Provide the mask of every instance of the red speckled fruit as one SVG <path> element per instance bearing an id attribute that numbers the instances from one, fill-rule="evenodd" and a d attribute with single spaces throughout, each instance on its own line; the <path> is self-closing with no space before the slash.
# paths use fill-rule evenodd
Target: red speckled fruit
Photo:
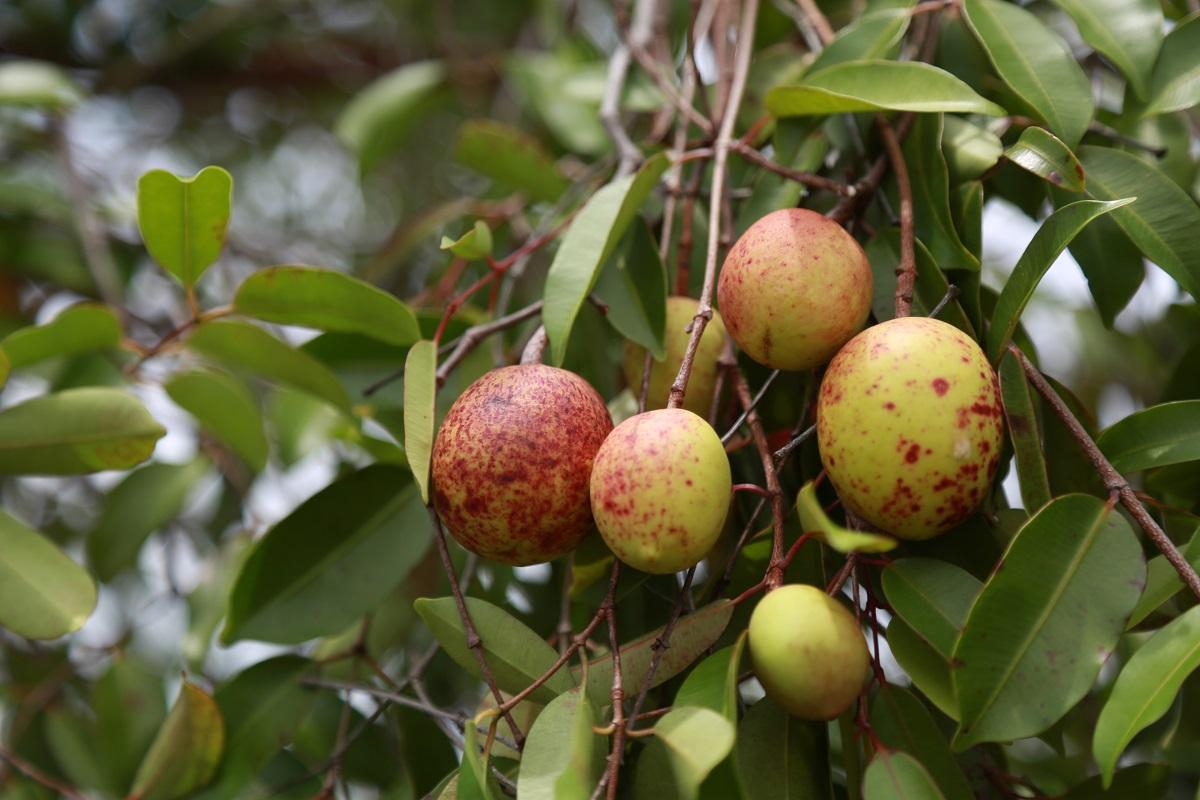
<path id="1" fill-rule="evenodd" d="M 905 539 L 926 539 L 943 532 L 970 516 L 989 489 L 999 462 L 1003 431 L 1003 414 L 997 378 L 978 344 L 957 328 L 931 318 L 911 317 L 891 320 L 868 328 L 846 344 L 829 365 L 822 381 L 817 407 L 818 439 L 822 463 L 847 508 L 889 533 Z"/>
<path id="2" fill-rule="evenodd" d="M 613 425 L 602 398 L 582 377 L 568 371 L 544 365 L 519 365 L 492 370 L 470 386 L 452 405 L 437 435 L 432 454 L 433 497 L 436 510 L 453 536 L 466 548 L 488 559 L 514 565 L 526 565 L 551 560 L 572 551 L 592 527 L 588 487 L 594 457 Z"/>
<path id="3" fill-rule="evenodd" d="M 872 273 L 863 249 L 841 226 L 818 213 L 804 209 L 791 208 L 773 212 L 756 221 L 738 240 L 724 261 L 718 285 L 718 304 L 728 332 L 746 354 L 765 366 L 790 370 L 806 370 L 824 363 L 861 328 L 869 314 L 872 295 Z"/>

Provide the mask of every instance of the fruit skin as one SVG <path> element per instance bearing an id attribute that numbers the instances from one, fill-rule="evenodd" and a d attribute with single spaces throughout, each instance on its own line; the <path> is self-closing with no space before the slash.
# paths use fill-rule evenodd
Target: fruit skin
<path id="1" fill-rule="evenodd" d="M 647 410 L 665 408 L 668 402 L 670 388 L 678 373 L 690 336 L 687 328 L 695 316 L 698 301 L 690 297 L 675 296 L 667 298 L 666 313 L 665 346 L 666 355 L 664 360 L 653 360 L 646 403 Z M 718 361 L 724 345 L 726 330 L 720 314 L 715 311 L 700 339 L 683 402 L 684 408 L 706 418 L 710 412 L 718 369 Z M 646 349 L 631 341 L 627 341 L 624 349 L 623 372 L 627 383 L 635 397 L 640 393 Z"/>
<path id="2" fill-rule="evenodd" d="M 849 708 L 860 693 L 870 668 L 870 657 L 860 628 L 852 613 L 843 605 L 814 586 L 791 583 L 771 591 L 754 607 L 749 626 L 749 648 L 756 675 L 769 698 L 793 715 L 808 720 L 832 720 Z"/>
<path id="3" fill-rule="evenodd" d="M 847 508 L 883 530 L 904 539 L 926 539 L 944 532 L 971 514 L 987 492 L 999 462 L 1004 425 L 997 377 L 978 345 L 962 331 L 938 320 L 909 316 L 885 322 L 862 331 L 837 354 L 824 374 L 817 405 L 818 442 L 823 465 Z"/>
<path id="4" fill-rule="evenodd" d="M 685 409 L 661 409 L 635 415 L 616 427 L 602 445 L 594 463 L 590 487 L 593 514 L 599 531 L 610 549 L 620 560 L 642 571 L 655 574 L 668 574 L 690 567 L 702 559 L 717 541 L 729 509 L 731 493 L 731 475 L 728 459 L 717 434 L 704 419 Z"/>
<path id="5" fill-rule="evenodd" d="M 751 225 L 730 250 L 722 268 L 718 286 L 718 304 L 730 335 L 748 356 L 767 367 L 804 371 L 824 363 L 863 326 L 871 307 L 873 278 L 864 250 L 840 225 L 811 210 L 791 208 L 769 213 Z"/>
<path id="6" fill-rule="evenodd" d="M 613 424 L 602 398 L 582 377 L 565 370 L 538 364 L 493 369 L 471 385 L 452 405 L 436 435 L 431 464 L 434 505 L 446 526 L 463 547 L 491 560 L 514 565 L 526 565 L 551 560 L 571 551 L 592 528 L 588 488 L 593 459 Z"/>

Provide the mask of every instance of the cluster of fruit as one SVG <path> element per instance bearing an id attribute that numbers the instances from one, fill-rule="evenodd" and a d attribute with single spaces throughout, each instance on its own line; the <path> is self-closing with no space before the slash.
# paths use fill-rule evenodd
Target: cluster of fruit
<path id="1" fill-rule="evenodd" d="M 807 209 L 786 209 L 766 215 L 747 230 L 728 254 L 720 275 L 717 314 L 701 338 L 683 408 L 663 408 L 684 354 L 696 301 L 680 297 L 668 300 L 666 358 L 653 364 L 648 379 L 647 408 L 614 428 L 602 397 L 577 374 L 544 365 L 511 366 L 491 371 L 468 388 L 450 408 L 434 445 L 432 468 L 435 509 L 462 546 L 487 558 L 517 566 L 542 562 L 570 553 L 594 525 L 616 557 L 636 569 L 659 575 L 694 566 L 710 551 L 722 531 L 731 501 L 731 469 L 720 438 L 704 418 L 711 404 L 726 332 L 749 358 L 776 369 L 808 370 L 827 363 L 817 402 L 818 441 L 822 462 L 845 507 L 857 517 L 901 538 L 920 539 L 944 532 L 971 513 L 985 494 L 998 464 L 1003 422 L 996 376 L 976 342 L 954 327 L 930 318 L 898 318 L 861 330 L 872 307 L 872 272 L 862 248 L 841 226 Z M 756 673 L 769 695 L 792 713 L 810 719 L 830 719 L 845 710 L 859 693 L 871 660 L 855 617 L 842 605 L 812 586 L 790 585 L 768 593 L 752 614 L 749 643 Z M 641 387 L 644 350 L 629 345 L 624 368 L 631 387 Z"/>

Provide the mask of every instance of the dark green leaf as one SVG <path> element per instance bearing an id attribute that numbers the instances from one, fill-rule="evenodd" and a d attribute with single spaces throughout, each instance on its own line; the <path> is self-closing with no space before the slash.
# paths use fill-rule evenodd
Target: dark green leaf
<path id="1" fill-rule="evenodd" d="M 1175 568 L 1168 562 L 1165 556 L 1157 556 L 1148 562 L 1146 587 L 1137 605 L 1130 616 L 1128 627 L 1132 627 L 1140 623 L 1177 593 L 1184 588 L 1183 582 Z M 1196 569 L 1200 569 L 1200 528 L 1196 529 L 1186 547 L 1182 548 L 1182 555 Z"/>
<path id="2" fill-rule="evenodd" d="M 870 717 L 872 726 L 884 745 L 890 748 L 911 753 L 927 770 L 947 800 L 973 800 L 975 794 L 952 753 L 944 735 L 924 705 L 911 693 L 895 685 L 885 683 L 877 692 L 871 704 Z"/>
<path id="3" fill-rule="evenodd" d="M 605 740 L 593 732 L 595 714 L 586 697 L 576 688 L 556 697 L 539 715 L 528 735 L 522 755 L 517 784 L 518 795 L 524 800 L 587 800 L 602 774 L 605 754 Z"/>
<path id="4" fill-rule="evenodd" d="M 466 121 L 460 130 L 454 157 L 461 163 L 490 178 L 503 189 L 524 192 L 531 200 L 550 202 L 556 200 L 566 188 L 568 183 L 549 156 L 536 140 L 518 129 L 496 120 L 478 119 Z"/>
<path id="5" fill-rule="evenodd" d="M 258 402 L 245 384 L 230 374 L 211 370 L 192 370 L 173 374 L 164 384 L 164 388 L 173 401 L 193 415 L 204 429 L 220 440 L 257 472 L 265 467 L 268 456 L 268 443 Z"/>
<path id="6" fill-rule="evenodd" d="M 1144 113 L 1148 115 L 1159 114 L 1191 108 L 1200 102 L 1200 16 L 1194 15 L 1177 26 L 1164 39 L 1153 74 L 1147 107 Z"/>
<path id="7" fill-rule="evenodd" d="M 116 315 L 107 306 L 91 303 L 82 303 L 64 310 L 48 323 L 34 327 L 21 328 L 4 338 L 0 345 L 12 368 L 19 368 L 47 358 L 76 354 L 113 347 L 120 343 L 121 327 Z"/>
<path id="8" fill-rule="evenodd" d="M 620 334 L 650 351 L 657 360 L 665 359 L 665 336 L 667 293 L 667 272 L 647 225 L 641 220 L 634 222 L 621 247 L 613 255 L 602 268 L 595 288 L 596 294 L 609 306 L 606 318 Z"/>
<path id="9" fill-rule="evenodd" d="M 792 716 L 766 697 L 753 705 L 745 715 L 737 730 L 736 759 L 742 789 L 747 800 L 828 800 L 833 797 L 829 766 L 829 748 L 825 724 L 801 720 Z"/>
<path id="10" fill-rule="evenodd" d="M 908 754 L 900 751 L 879 751 L 869 764 L 863 779 L 863 800 L 944 800 L 945 796 L 922 764 Z"/>
<path id="11" fill-rule="evenodd" d="M 1124 418 L 1103 431 L 1097 441 L 1098 446 L 1116 469 L 1124 473 L 1191 461 L 1200 460 L 1200 400 L 1188 400 L 1161 404 L 1139 411 Z"/>
<path id="12" fill-rule="evenodd" d="M 1079 264 L 1086 278 L 1098 312 L 1105 326 L 1111 328 L 1117 315 L 1130 301 L 1142 283 L 1145 275 L 1145 262 L 1140 251 L 1112 218 L 1106 215 L 1091 221 L 1076 237 L 1069 246 L 1070 252 Z M 1070 202 L 1065 195 L 1060 198 L 1055 192 L 1058 206 Z"/>
<path id="13" fill-rule="evenodd" d="M 493 245 L 492 233 L 486 222 L 478 219 L 471 229 L 455 240 L 443 235 L 439 248 L 443 250 L 449 250 L 455 255 L 470 261 L 483 259 L 491 254 Z"/>
<path id="14" fill-rule="evenodd" d="M 231 210 L 233 181 L 229 173 L 219 167 L 209 166 L 190 178 L 181 178 L 163 170 L 151 170 L 139 179 L 137 192 L 138 224 L 148 252 L 167 271 L 187 287 L 193 286 L 205 271 L 219 256 L 224 243 Z"/>
<path id="15" fill-rule="evenodd" d="M 952 719 L 958 720 L 957 704 L 951 680 L 948 660 L 936 650 L 897 615 L 889 623 L 887 630 L 887 639 L 893 655 L 917 688 L 940 710 Z"/>
<path id="16" fill-rule="evenodd" d="M 1151 764 L 1147 763 L 1129 767 L 1116 772 L 1110 788 L 1106 790 L 1102 786 L 1103 776 L 1098 775 L 1074 787 L 1068 792 L 1061 796 L 1060 800 L 1141 800 L 1168 796 L 1168 787 L 1173 770 L 1166 764 Z"/>
<path id="17" fill-rule="evenodd" d="M 138 800 L 171 800 L 182 797 L 206 785 L 214 776 L 224 749 L 225 729 L 220 710 L 212 697 L 195 685 L 185 680 L 175 703 L 140 766 L 129 796 Z"/>
<path id="18" fill-rule="evenodd" d="M 899 43 L 909 26 L 911 16 L 907 8 L 889 8 L 865 14 L 837 32 L 836 36 L 824 49 L 819 52 L 808 69 L 811 74 L 844 62 L 888 58 Z"/>
<path id="19" fill-rule="evenodd" d="M 1004 156 L 1018 166 L 1058 187 L 1074 192 L 1084 191 L 1086 175 L 1075 154 L 1059 139 L 1043 128 L 1031 126 L 1023 130 L 1019 139 L 1004 152 Z"/>
<path id="20" fill-rule="evenodd" d="M 0 510 L 0 624 L 18 634 L 33 639 L 53 639 L 76 630 L 83 625 L 95 607 L 97 600 L 97 591 L 94 581 L 83 569 L 42 535 Z"/>
<path id="21" fill-rule="evenodd" d="M 885 594 L 895 613 L 934 648 L 945 659 L 949 659 L 972 604 L 980 591 L 981 583 L 966 571 L 948 562 L 927 558 L 906 558 L 893 562 L 882 574 L 882 583 Z"/>
<path id="22" fill-rule="evenodd" d="M 434 415 L 436 394 L 437 344 L 431 340 L 422 340 L 410 348 L 405 364 L 404 375 L 404 444 L 406 455 L 423 502 L 428 504 L 429 472 L 435 425 Z"/>
<path id="23" fill-rule="evenodd" d="M 1151 75 L 1162 39 L 1163 14 L 1158 0 L 1053 0 L 1072 17 L 1085 41 L 1102 54 L 1123 73 L 1139 97 L 1146 97 Z"/>
<path id="24" fill-rule="evenodd" d="M 1005 352 L 999 366 L 999 380 L 1008 433 L 1013 446 L 1022 500 L 1026 509 L 1036 511 L 1051 501 L 1051 494 L 1037 413 L 1026 377 L 1021 365 L 1011 352 Z"/>
<path id="25" fill-rule="evenodd" d="M 948 170 L 942 150 L 942 117 L 938 115 L 922 115 L 917 118 L 903 147 L 912 185 L 917 236 L 928 246 L 933 257 L 942 270 L 955 269 L 979 270 L 979 259 L 963 243 L 954 224 L 950 203 Z"/>
<path id="26" fill-rule="evenodd" d="M 363 169 L 367 170 L 391 149 L 399 144 L 420 118 L 429 99 L 445 78 L 446 70 L 439 61 L 423 61 L 404 65 L 377 79 L 359 92 L 342 111 L 335 125 L 336 136 L 358 157 Z"/>

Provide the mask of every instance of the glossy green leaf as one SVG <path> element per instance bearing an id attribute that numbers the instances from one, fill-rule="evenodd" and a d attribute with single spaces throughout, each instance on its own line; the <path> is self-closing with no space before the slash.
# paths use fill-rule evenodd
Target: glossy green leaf
<path id="1" fill-rule="evenodd" d="M 490 178 L 501 188 L 523 192 L 530 200 L 548 202 L 556 200 L 566 189 L 568 182 L 558 169 L 549 155 L 534 138 L 520 130 L 497 120 L 475 119 L 465 122 L 459 132 L 454 154 L 457 161 Z"/>
<path id="2" fill-rule="evenodd" d="M 557 661 L 557 653 L 536 633 L 506 611 L 481 599 L 469 597 L 465 600 L 473 623 L 481 639 L 483 653 L 497 685 L 502 691 L 514 694 L 521 692 Z M 474 653 L 468 648 L 466 633 L 453 597 L 416 599 L 414 607 L 444 650 L 459 666 L 476 678 L 482 678 Z M 569 671 L 563 669 L 557 672 L 531 695 L 530 699 L 540 703 L 547 703 L 575 686 Z"/>
<path id="3" fill-rule="evenodd" d="M 882 583 L 885 594 L 895 613 L 934 648 L 945 659 L 949 659 L 971 607 L 981 588 L 980 581 L 964 570 L 948 562 L 929 558 L 904 558 L 891 563 L 882 573 Z"/>
<path id="4" fill-rule="evenodd" d="M 1191 461 L 1200 460 L 1200 399 L 1159 404 L 1131 414 L 1105 429 L 1097 440 L 1097 445 L 1116 469 L 1125 473 Z"/>
<path id="5" fill-rule="evenodd" d="M 1175 568 L 1168 562 L 1165 556 L 1159 555 L 1148 561 L 1146 587 L 1137 605 L 1131 613 L 1127 628 L 1131 628 L 1141 622 L 1184 588 L 1183 582 Z M 1186 546 L 1181 549 L 1182 555 L 1194 568 L 1200 570 L 1200 528 L 1197 528 Z"/>
<path id="6" fill-rule="evenodd" d="M 944 127 L 941 144 L 943 153 L 950 171 L 957 181 L 976 180 L 995 165 L 1003 154 L 1003 145 L 999 137 L 987 129 L 971 123 L 957 116 L 950 115 L 944 117 Z"/>
<path id="7" fill-rule="evenodd" d="M 182 464 L 153 463 L 132 472 L 106 494 L 100 518 L 87 539 L 88 561 L 100 581 L 109 581 L 120 572 L 135 565 L 143 543 L 153 533 L 162 528 L 180 513 L 185 501 L 195 485 L 209 470 L 207 458 L 198 457 L 190 462 Z"/>
<path id="8" fill-rule="evenodd" d="M 182 797 L 206 785 L 215 774 L 225 746 L 225 728 L 220 710 L 212 697 L 197 686 L 185 680 L 175 703 L 139 767 L 129 798 L 137 800 L 171 800 Z"/>
<path id="9" fill-rule="evenodd" d="M 157 441 L 167 432 L 150 415 L 140 401 L 126 392 L 106 387 L 89 387 L 68 390 L 34 398 L 0 411 L 0 474 L 28 474 L 71 475 L 118 469 L 128 469 L 149 458 Z"/>
<path id="10" fill-rule="evenodd" d="M 667 271 L 647 225 L 642 220 L 634 222 L 622 244 L 602 268 L 594 291 L 608 306 L 607 320 L 623 336 L 651 351 L 656 359 L 665 359 L 666 302 L 668 291 Z"/>
<path id="11" fill-rule="evenodd" d="M 517 781 L 517 794 L 524 800 L 588 800 L 603 771 L 606 748 L 604 739 L 593 732 L 592 726 L 596 723 L 595 712 L 586 697 L 576 688 L 557 696 L 538 716 L 529 732 L 522 755 Z"/>
<path id="12" fill-rule="evenodd" d="M 845 553 L 858 552 L 873 553 L 888 552 L 898 546 L 898 540 L 882 534 L 850 530 L 833 522 L 825 512 L 816 494 L 815 482 L 810 481 L 797 493 L 796 508 L 804 532 L 811 533 L 817 538 L 839 552 Z"/>
<path id="13" fill-rule="evenodd" d="M 1075 494 L 1059 497 L 1042 509 L 1021 528 L 973 606 L 954 651 L 952 674 L 962 720 L 953 742 L 958 750 L 983 741 L 1003 741 L 1035 735 L 1053 724 L 1086 694 L 1115 645 L 1145 582 L 1145 564 L 1140 544 L 1124 518 L 1093 496 Z"/>
<path id="14" fill-rule="evenodd" d="M 647 160 L 635 174 L 614 180 L 596 192 L 576 215 L 557 250 L 545 282 L 542 318 L 549 339 L 552 364 L 561 365 L 565 357 L 570 333 L 581 306 L 597 280 L 600 269 L 634 219 L 668 165 L 667 159 L 660 155 Z"/>
<path id="15" fill-rule="evenodd" d="M 0 63 L 0 105 L 36 106 L 54 109 L 64 109 L 77 103 L 82 97 L 81 90 L 62 69 L 51 63 L 33 60 L 20 59 Z"/>
<path id="16" fill-rule="evenodd" d="M 1037 413 L 1029 385 L 1022 366 L 1012 353 L 1006 351 L 1001 359 L 999 367 L 999 381 L 1008 434 L 1013 446 L 1022 501 L 1027 510 L 1036 511 L 1051 501 L 1051 494 Z"/>
<path id="17" fill-rule="evenodd" d="M 257 400 L 242 381 L 225 372 L 198 369 L 174 373 L 164 384 L 164 388 L 172 400 L 195 417 L 203 429 L 213 435 L 240 457 L 257 473 L 266 466 L 269 448 L 261 412 Z"/>
<path id="18" fill-rule="evenodd" d="M 431 541 L 429 519 L 405 468 L 387 465 L 374 465 L 339 479 L 309 498 L 253 545 L 232 589 L 222 640 L 227 644 L 244 638 L 291 644 L 340 631 L 379 604 L 425 554 Z"/>
<path id="19" fill-rule="evenodd" d="M 443 235 L 439 246 L 441 250 L 448 250 L 457 256 L 470 261 L 483 259 L 491 254 L 493 246 L 493 239 L 491 231 L 486 222 L 478 219 L 471 229 L 455 240 Z"/>
<path id="20" fill-rule="evenodd" d="M 80 303 L 61 312 L 51 321 L 42 325 L 18 329 L 0 341 L 0 345 L 12 368 L 19 368 L 49 358 L 82 353 L 118 346 L 122 335 L 120 323 L 113 311 L 106 306 L 92 303 Z"/>
<path id="21" fill-rule="evenodd" d="M 1074 192 L 1084 191 L 1086 181 L 1086 175 L 1075 154 L 1059 139 L 1045 129 L 1031 125 L 1023 130 L 1018 140 L 1004 152 L 1004 156 L 1018 166 L 1058 187 Z"/>
<path id="22" fill-rule="evenodd" d="M 1093 739 L 1093 752 L 1101 769 L 1106 789 L 1111 782 L 1118 757 L 1136 734 L 1163 716 L 1175 700 L 1185 679 L 1200 666 L 1200 607 L 1193 607 L 1155 633 L 1153 637 L 1135 653 L 1121 671 L 1096 723 Z"/>
<path id="23" fill-rule="evenodd" d="M 838 64 L 853 61 L 888 58 L 903 37 L 909 26 L 911 16 L 907 8 L 890 8 L 864 14 L 839 31 L 833 40 L 819 52 L 808 69 L 808 73 L 815 73 Z"/>
<path id="24" fill-rule="evenodd" d="M 976 271 L 980 268 L 979 257 L 964 244 L 955 225 L 950 205 L 949 172 L 942 149 L 943 119 L 942 115 L 921 115 L 915 120 L 912 130 L 903 144 L 903 151 L 908 168 L 913 191 L 916 235 L 928 246 L 934 259 L 942 270 L 961 269 Z"/>
<path id="25" fill-rule="evenodd" d="M 1111 200 L 1123 197 L 1137 197 L 1135 203 L 1114 213 L 1112 218 L 1147 257 L 1174 278 L 1184 290 L 1200 298 L 1200 239 L 1195 234 L 1200 228 L 1200 209 L 1194 200 L 1158 170 L 1133 155 L 1107 147 L 1083 146 L 1078 153 L 1088 177 L 1088 192 L 1097 199 Z"/>
<path id="26" fill-rule="evenodd" d="M 323 399 L 343 410 L 349 410 L 350 401 L 345 389 L 334 373 L 310 355 L 294 348 L 257 326 L 239 321 L 218 320 L 205 323 L 198 327 L 186 343 L 189 348 L 232 368 L 243 370 L 257 377 L 293 387 Z"/>
<path id="27" fill-rule="evenodd" d="M 404 65 L 374 81 L 356 94 L 337 119 L 335 133 L 352 153 L 356 153 L 363 170 L 369 169 L 393 148 L 399 145 L 420 118 L 429 100 L 446 77 L 446 68 L 438 61 L 422 61 Z"/>
<path id="28" fill-rule="evenodd" d="M 189 178 L 182 178 L 162 170 L 152 170 L 142 175 L 138 182 L 137 197 L 138 224 L 147 249 L 157 263 L 187 287 L 193 286 L 205 271 L 219 256 L 224 243 L 231 211 L 233 184 L 231 175 L 220 167 L 209 166 Z"/>
<path id="29" fill-rule="evenodd" d="M 1137 198 L 1128 197 L 1107 202 L 1091 200 L 1081 200 L 1058 209 L 1043 222 L 1021 256 L 1005 284 L 995 305 L 987 335 L 987 354 L 994 365 L 998 363 L 1011 339 L 1026 305 L 1032 296 L 1039 282 L 1077 233 L 1095 218 L 1132 204 Z"/>
<path id="30" fill-rule="evenodd" d="M 738 714 L 738 689 L 741 659 L 747 642 L 747 632 L 743 630 L 733 645 L 722 649 L 704 659 L 691 670 L 675 697 L 674 705 L 678 707 L 687 706 L 709 708 L 721 714 L 732 722 L 736 723 Z"/>
<path id="31" fill-rule="evenodd" d="M 1200 103 L 1200 15 L 1193 15 L 1175 27 L 1164 39 L 1152 77 L 1148 103 L 1144 115 L 1162 114 L 1190 108 Z"/>
<path id="32" fill-rule="evenodd" d="M 1162 39 L 1163 14 L 1158 0 L 1052 0 L 1071 16 L 1085 41 L 1103 55 L 1124 74 L 1137 95 L 1144 98 L 1149 87 L 1151 75 Z"/>
<path id="33" fill-rule="evenodd" d="M 825 723 L 801 720 L 789 714 L 768 698 L 763 698 L 750 707 L 738 727 L 735 757 L 745 800 L 830 800 L 833 796 L 829 766 L 829 748 Z"/>
<path id="34" fill-rule="evenodd" d="M 416 341 L 420 336 L 415 316 L 406 305 L 390 294 L 357 278 L 334 270 L 301 266 L 275 266 L 256 271 L 244 280 L 234 296 L 233 309 L 239 313 L 265 321 L 331 331 L 362 334 L 401 347 Z"/>
<path id="35" fill-rule="evenodd" d="M 669 641 L 669 647 L 662 651 L 660 662 L 649 686 L 654 688 L 682 672 L 719 639 L 731 619 L 735 607 L 728 600 L 718 600 L 681 617 L 673 628 Z M 620 645 L 624 692 L 628 696 L 636 696 L 644 684 L 655 652 L 655 644 L 664 629 L 660 628 Z M 589 699 L 597 708 L 611 704 L 612 670 L 612 658 L 611 653 L 589 662 L 586 691 Z"/>
<path id="36" fill-rule="evenodd" d="M 954 75 L 928 64 L 911 61 L 864 60 L 843 63 L 806 75 L 801 85 L 775 87 L 766 96 L 767 111 L 778 117 L 831 114 L 866 111 L 894 111 L 972 113 L 999 116 L 1006 113 L 1003 108 L 983 98 Z"/>
<path id="37" fill-rule="evenodd" d="M 50 541 L 0 509 L 0 625 L 24 637 L 34 639 L 53 639 L 77 630 L 89 617 L 97 602 L 97 588 L 91 576 Z"/>
<path id="38" fill-rule="evenodd" d="M 437 366 L 437 343 L 431 340 L 422 340 L 410 348 L 405 362 L 404 375 L 404 448 L 423 503 L 428 503 L 429 492 L 430 466 L 435 427 L 436 372 Z"/>
<path id="39" fill-rule="evenodd" d="M 1090 292 L 1095 302 L 1096 309 L 1106 327 L 1112 328 L 1116 315 L 1128 304 L 1143 282 L 1146 271 L 1145 261 L 1140 251 L 1111 216 L 1105 215 L 1092 221 L 1079 233 L 1069 246 L 1070 251 L 1087 279 Z M 1055 192 L 1056 205 L 1061 206 L 1073 200 L 1073 196 Z"/>
<path id="40" fill-rule="evenodd" d="M 943 733 L 926 708 L 912 693 L 892 684 L 884 684 L 876 693 L 870 706 L 870 720 L 876 734 L 887 748 L 911 753 L 925 768 L 947 800 L 973 800 L 975 794 L 955 758 Z"/>
<path id="41" fill-rule="evenodd" d="M 458 773 L 458 779 L 453 797 L 457 800 L 498 800 L 502 796 L 490 771 L 490 759 L 486 753 L 481 752 L 482 743 L 475 724 L 467 724 L 464 731 L 463 756 Z M 477 724 L 485 721 L 477 719 Z"/>
<path id="42" fill-rule="evenodd" d="M 676 705 L 654 725 L 654 736 L 638 764 L 637 793 L 642 796 L 675 797 L 691 800 L 697 797 L 704 779 L 732 752 L 736 736 L 734 722 L 709 708 Z"/>
<path id="43" fill-rule="evenodd" d="M 1065 42 L 1035 15 L 1021 7 L 1001 0 L 964 0 L 964 16 L 997 73 L 1033 116 L 1043 122 L 1071 148 L 1079 142 L 1092 119 L 1093 109 L 1090 83 Z"/>
<path id="44" fill-rule="evenodd" d="M 887 630 L 887 641 L 894 657 L 912 681 L 914 686 L 940 710 L 950 718 L 957 720 L 958 716 L 957 705 L 952 684 L 948 659 L 935 649 L 899 617 L 895 616 L 889 623 Z"/>
<path id="45" fill-rule="evenodd" d="M 945 796 L 924 766 L 909 754 L 899 751 L 879 751 L 869 764 L 863 778 L 863 800 L 944 800 Z"/>

